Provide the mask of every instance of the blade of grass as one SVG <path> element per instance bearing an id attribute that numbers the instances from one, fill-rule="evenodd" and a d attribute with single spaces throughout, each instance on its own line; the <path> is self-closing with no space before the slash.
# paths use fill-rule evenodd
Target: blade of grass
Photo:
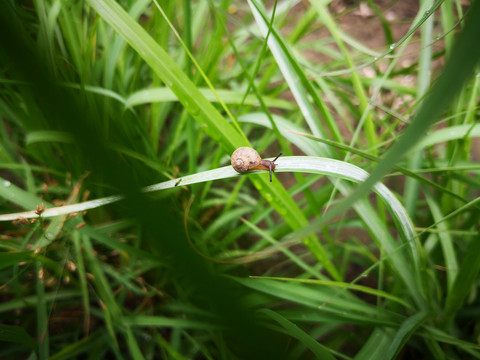
<path id="1" fill-rule="evenodd" d="M 472 240 L 468 246 L 465 257 L 462 261 L 456 278 L 450 291 L 448 292 L 442 317 L 443 322 L 447 324 L 451 322 L 457 311 L 461 308 L 463 303 L 477 280 L 480 269 L 480 237 L 478 236 Z"/>
<path id="2" fill-rule="evenodd" d="M 259 313 L 263 314 L 272 319 L 282 326 L 287 334 L 291 337 L 297 339 L 307 347 L 314 355 L 317 359 L 321 359 L 334 360 L 335 358 L 325 346 L 321 345 L 318 341 L 302 330 L 296 325 L 279 314 L 278 313 L 268 309 L 262 309 Z"/>
<path id="3" fill-rule="evenodd" d="M 405 320 L 395 334 L 392 339 L 392 341 L 384 354 L 380 359 L 396 359 L 399 353 L 404 347 L 404 346 L 409 339 L 415 332 L 431 315 L 428 313 L 423 312 L 419 312 Z"/>
<path id="4" fill-rule="evenodd" d="M 393 329 L 376 327 L 367 342 L 356 356 L 355 360 L 374 360 L 395 359 L 398 357 L 398 353 L 402 350 L 407 341 L 429 316 L 429 313 L 420 312 L 404 321 L 396 333 Z M 432 353 L 437 353 L 437 359 L 445 359 L 444 355 L 439 348 L 440 353 L 436 352 L 433 349 Z"/>
<path id="5" fill-rule="evenodd" d="M 97 349 L 103 346 L 103 339 L 101 334 L 97 332 L 90 335 L 84 337 L 77 341 L 70 343 L 62 348 L 61 350 L 51 356 L 50 360 L 66 360 L 71 359 L 77 357 L 82 354 L 87 354 L 90 356 L 100 355 L 97 353 L 92 353 L 92 349 Z"/>
<path id="6" fill-rule="evenodd" d="M 448 232 L 449 226 L 446 222 L 442 221 L 443 217 L 440 207 L 431 194 L 426 193 L 426 199 L 434 220 L 437 224 L 438 234 L 438 240 L 441 246 L 446 269 L 447 279 L 447 291 L 450 292 L 458 275 L 458 263 L 456 257 L 456 250 L 452 239 Z"/>
<path id="7" fill-rule="evenodd" d="M 168 88 L 163 88 L 153 88 L 137 91 L 131 94 L 125 101 L 126 106 L 130 107 L 157 102 L 179 101 L 174 93 Z M 241 94 L 235 91 L 218 89 L 215 91 L 225 104 L 238 104 L 241 100 Z M 295 107 L 288 101 L 271 97 L 262 96 L 262 99 L 267 107 L 275 107 L 281 109 L 290 110 Z M 218 102 L 218 99 L 212 91 L 206 88 L 198 88 L 208 101 L 213 102 Z M 254 95 L 248 95 L 245 99 L 246 104 L 254 106 L 259 106 L 260 104 Z"/>
<path id="8" fill-rule="evenodd" d="M 103 271 L 99 260 L 95 257 L 92 245 L 88 237 L 82 236 L 81 241 L 85 252 L 85 256 L 94 277 L 93 281 L 100 300 L 103 305 L 105 319 L 105 323 L 112 342 L 112 348 L 119 349 L 118 339 L 115 333 L 114 326 L 120 320 L 122 312 L 116 301 L 109 283 Z"/>
<path id="9" fill-rule="evenodd" d="M 45 290 L 43 281 L 43 277 L 44 271 L 41 263 L 36 261 L 36 295 L 37 335 L 38 353 L 39 359 L 43 360 L 47 360 L 49 357 L 50 339 L 48 323 L 47 302 L 45 296 Z"/>
<path id="10" fill-rule="evenodd" d="M 280 243 L 275 239 L 267 233 L 250 222 L 242 218 L 242 220 L 245 224 L 264 239 L 271 243 L 274 247 L 278 247 L 278 251 L 280 251 L 286 256 L 294 263 L 300 268 L 301 268 L 311 275 L 317 278 L 324 278 L 321 274 L 306 263 L 302 259 L 286 248 Z"/>
<path id="11" fill-rule="evenodd" d="M 138 360 L 142 360 L 145 359 L 139 347 L 135 336 L 131 328 L 132 327 L 127 326 L 125 330 L 126 334 L 127 341 L 127 345 L 132 359 Z"/>
<path id="12" fill-rule="evenodd" d="M 430 85 L 432 54 L 432 47 L 427 45 L 431 42 L 434 22 L 434 13 L 425 22 L 421 29 L 421 48 L 419 60 L 419 68 L 417 86 L 417 92 L 416 96 L 418 100 L 422 99 L 425 95 Z M 414 213 L 419 195 L 419 182 L 415 179 L 409 176 L 406 180 L 404 195 L 406 209 L 411 216 Z M 409 160 L 408 168 L 413 172 L 414 172 L 422 167 L 422 160 L 423 156 L 422 152 L 411 153 L 413 154 Z M 422 8 L 426 9 L 430 2 L 426 0 L 420 1 L 421 7 L 420 12 Z"/>
<path id="13" fill-rule="evenodd" d="M 36 342 L 33 339 L 27 332 L 24 327 L 2 324 L 0 324 L 0 341 L 5 342 L 9 342 L 21 344 L 30 348 L 33 350 L 36 346 Z"/>
<path id="14" fill-rule="evenodd" d="M 121 319 L 121 323 L 127 326 L 132 327 L 140 326 L 143 327 L 149 326 L 162 328 L 165 327 L 169 328 L 192 329 L 197 329 L 201 330 L 210 329 L 208 330 L 218 329 L 218 327 L 211 323 L 208 324 L 202 321 L 198 321 L 194 320 L 178 318 L 172 318 L 161 316 L 156 316 L 137 315 L 133 316 L 125 316 Z"/>
<path id="15" fill-rule="evenodd" d="M 416 152 L 428 147 L 438 144 L 446 142 L 460 139 L 476 137 L 480 137 L 480 124 L 467 124 L 461 125 L 451 126 L 434 131 L 427 135 L 418 142 L 410 151 L 412 152 Z"/>
<path id="16" fill-rule="evenodd" d="M 383 291 L 374 289 L 369 287 L 350 283 L 334 281 L 324 280 L 307 279 L 287 278 L 278 277 L 258 276 L 250 276 L 250 278 L 257 279 L 266 279 L 283 281 L 288 282 L 295 282 L 307 284 L 314 284 L 321 285 L 334 288 L 349 289 L 367 294 L 373 295 L 393 301 L 398 303 L 407 308 L 412 308 L 409 304 L 400 298 Z"/>
<path id="17" fill-rule="evenodd" d="M 337 143 L 331 140 L 318 138 L 310 134 L 308 134 L 294 130 L 285 130 L 291 133 L 300 135 L 318 142 L 321 142 L 334 147 L 342 150 L 347 151 L 360 156 L 366 159 L 379 163 L 383 160 L 379 157 L 375 156 L 347 145 Z M 457 194 L 429 179 L 420 175 L 416 172 L 412 171 L 407 168 L 401 166 L 395 165 L 393 169 L 401 173 L 417 180 L 422 183 L 427 185 L 451 196 L 465 203 L 468 201 Z"/>
<path id="18" fill-rule="evenodd" d="M 90 306 L 89 295 L 87 285 L 87 277 L 84 260 L 84 257 L 81 250 L 80 237 L 79 232 L 74 232 L 72 235 L 72 239 L 74 247 L 75 257 L 76 261 L 75 263 L 80 284 L 80 288 L 82 300 L 84 319 L 83 323 L 84 327 L 83 331 L 88 336 L 90 329 Z"/>
<path id="19" fill-rule="evenodd" d="M 235 281 L 245 286 L 263 293 L 313 309 L 321 313 L 337 316 L 345 322 L 352 321 L 358 321 L 373 324 L 394 325 L 394 323 L 403 317 L 399 315 L 368 304 L 348 293 L 342 292 L 341 296 L 336 296 L 335 290 L 324 287 L 314 286 L 290 282 L 286 283 L 281 281 L 277 281 L 261 279 L 248 279 L 234 278 Z M 332 297 L 336 300 L 331 301 Z"/>
<path id="20" fill-rule="evenodd" d="M 11 266 L 20 262 L 25 261 L 31 258 L 33 253 L 30 251 L 14 251 L 16 252 L 10 251 L 12 252 L 0 252 L 0 270 Z"/>

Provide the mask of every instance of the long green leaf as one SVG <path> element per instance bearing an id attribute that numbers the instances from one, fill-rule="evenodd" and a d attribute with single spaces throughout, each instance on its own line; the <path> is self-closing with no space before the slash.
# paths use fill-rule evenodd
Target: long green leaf
<path id="1" fill-rule="evenodd" d="M 31 337 L 23 327 L 3 324 L 0 324 L 0 341 L 5 342 L 9 342 L 18 343 L 27 346 L 32 349 L 35 349 L 36 344 L 32 337 Z"/>
<path id="2" fill-rule="evenodd" d="M 284 328 L 286 333 L 290 336 L 296 338 L 300 341 L 309 349 L 310 349 L 317 359 L 335 360 L 335 359 L 328 349 L 326 348 L 302 330 L 295 324 L 290 321 L 281 315 L 271 310 L 267 309 L 263 309 L 261 312 L 274 320 L 278 323 Z"/>
<path id="3" fill-rule="evenodd" d="M 475 237 L 477 238 L 472 239 L 466 252 L 466 255 L 462 262 L 457 276 L 451 290 L 447 295 L 443 318 L 445 322 L 449 321 L 461 307 L 467 296 L 478 279 L 478 275 L 480 271 L 480 236 Z"/>

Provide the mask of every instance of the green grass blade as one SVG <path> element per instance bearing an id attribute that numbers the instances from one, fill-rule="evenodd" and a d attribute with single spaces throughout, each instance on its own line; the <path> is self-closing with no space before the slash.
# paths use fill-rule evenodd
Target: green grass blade
<path id="1" fill-rule="evenodd" d="M 118 339 L 115 333 L 114 326 L 121 318 L 121 309 L 117 303 L 111 287 L 103 271 L 99 260 L 95 257 L 92 245 L 88 237 L 82 236 L 81 240 L 85 250 L 85 256 L 88 262 L 88 264 L 94 276 L 95 287 L 98 293 L 99 298 L 103 304 L 106 326 L 112 341 L 112 348 L 119 349 Z"/>
<path id="2" fill-rule="evenodd" d="M 102 335 L 96 332 L 82 338 L 78 341 L 73 342 L 65 346 L 59 351 L 51 356 L 50 360 L 64 360 L 71 359 L 77 357 L 81 357 L 78 355 L 85 354 L 84 357 L 88 355 L 92 356 L 99 355 L 98 353 L 92 353 L 92 349 L 98 349 L 98 347 L 102 347 L 104 345 Z"/>
<path id="3" fill-rule="evenodd" d="M 24 327 L 2 324 L 0 324 L 0 341 L 4 342 L 8 342 L 21 344 L 30 348 L 33 350 L 36 346 L 36 344 L 32 337 L 28 334 Z"/>
<path id="4" fill-rule="evenodd" d="M 73 232 L 72 237 L 73 245 L 75 254 L 76 264 L 75 264 L 78 272 L 78 276 L 80 284 L 80 288 L 82 300 L 82 304 L 84 313 L 84 319 L 83 324 L 84 328 L 84 332 L 88 334 L 90 327 L 90 317 L 91 313 L 89 297 L 87 279 L 87 275 L 85 265 L 84 257 L 81 249 L 80 234 L 77 232 Z"/>
<path id="5" fill-rule="evenodd" d="M 463 139 L 470 139 L 474 137 L 480 137 L 480 124 L 467 124 L 465 125 L 461 125 L 451 126 L 434 131 L 428 134 L 419 141 L 410 151 L 413 153 L 432 146 L 438 144 L 444 143 L 445 142 Z"/>
<path id="6" fill-rule="evenodd" d="M 477 281 L 480 270 L 480 237 L 477 237 L 472 240 L 468 246 L 465 257 L 461 262 L 458 274 L 453 285 L 450 292 L 448 293 L 442 318 L 444 322 L 448 323 L 455 315 L 457 311 L 461 308 L 463 303 L 474 285 Z"/>
<path id="7" fill-rule="evenodd" d="M 456 257 L 456 249 L 452 238 L 448 232 L 449 230 L 449 225 L 443 221 L 443 215 L 439 205 L 432 196 L 427 193 L 426 198 L 434 220 L 437 225 L 438 233 L 438 240 L 441 246 L 447 275 L 447 291 L 450 292 L 458 275 L 458 263 Z"/>
<path id="8" fill-rule="evenodd" d="M 37 300 L 36 304 L 37 318 L 36 317 L 37 324 L 37 335 L 38 353 L 39 359 L 44 360 L 49 359 L 50 345 L 50 338 L 48 322 L 48 316 L 47 303 L 45 295 L 45 290 L 44 286 L 43 279 L 44 270 L 40 262 L 36 262 L 36 290 Z"/>
<path id="9" fill-rule="evenodd" d="M 399 353 L 403 348 L 405 344 L 408 340 L 423 323 L 427 320 L 430 315 L 424 312 L 420 312 L 403 321 L 398 330 L 377 327 L 371 335 L 368 341 L 356 356 L 354 360 L 382 360 L 397 359 Z"/>
<path id="10" fill-rule="evenodd" d="M 9 267 L 22 261 L 25 261 L 31 258 L 32 258 L 33 253 L 30 251 L 18 251 L 13 252 L 0 252 L 0 270 Z"/>
<path id="11" fill-rule="evenodd" d="M 409 339 L 415 332 L 431 315 L 427 313 L 423 312 L 419 312 L 405 320 L 400 327 L 394 336 L 390 345 L 382 358 L 383 359 L 396 359 L 399 353 L 403 348 L 405 344 Z"/>
<path id="12" fill-rule="evenodd" d="M 343 289 L 349 289 L 355 291 L 373 295 L 393 301 L 402 305 L 408 308 L 412 308 L 409 304 L 400 298 L 392 295 L 386 292 L 378 290 L 365 286 L 349 283 L 335 281 L 323 280 L 307 279 L 285 278 L 276 277 L 258 276 L 252 276 L 249 278 L 252 278 L 278 280 L 289 282 L 295 282 L 309 284 L 314 284 L 326 286 Z"/>
<path id="13" fill-rule="evenodd" d="M 404 321 L 398 330 L 382 328 L 376 328 L 365 345 L 355 358 L 355 360 L 384 360 L 396 359 L 399 352 L 418 327 L 427 319 L 429 315 L 423 312 L 419 312 Z"/>
<path id="14" fill-rule="evenodd" d="M 190 329 L 207 329 L 211 330 L 220 328 L 212 323 L 206 324 L 205 322 L 187 319 L 175 318 L 170 318 L 162 316 L 155 316 L 137 315 L 135 316 L 126 316 L 122 318 L 121 323 L 128 326 L 133 327 L 139 326 L 144 327 L 151 326 L 161 328 L 165 327 L 169 328 Z"/>
<path id="15" fill-rule="evenodd" d="M 347 145 L 337 143 L 327 139 L 322 139 L 295 129 L 294 127 L 281 127 L 281 130 L 285 130 L 285 136 L 290 136 L 293 143 L 298 139 L 294 136 L 299 135 L 317 142 L 321 142 L 328 145 L 360 156 L 364 158 L 375 162 L 380 163 L 383 159 L 370 154 Z M 395 165 L 393 169 L 424 184 L 428 185 L 449 195 L 463 202 L 467 202 L 467 200 L 446 188 L 404 167 Z M 298 145 L 301 149 L 306 148 L 310 150 L 312 146 L 306 147 L 310 144 L 302 142 Z"/>
<path id="16" fill-rule="evenodd" d="M 139 347 L 136 338 L 130 326 L 125 329 L 126 335 L 128 348 L 132 359 L 137 360 L 141 360 L 145 359 Z"/>
<path id="17" fill-rule="evenodd" d="M 417 90 L 416 99 L 422 99 L 427 91 L 430 84 L 432 53 L 432 47 L 427 45 L 431 42 L 434 22 L 434 15 L 430 16 L 421 29 L 421 42 L 422 46 L 420 51 L 418 81 Z M 404 195 L 406 208 L 409 214 L 413 214 L 419 194 L 419 182 L 411 177 L 406 180 Z M 413 172 L 421 167 L 423 154 L 419 152 L 413 153 L 409 161 L 409 167 Z M 426 1 L 421 1 L 421 8 L 425 8 L 431 4 Z"/>
<path id="18" fill-rule="evenodd" d="M 174 93 L 168 88 L 152 88 L 150 89 L 140 90 L 131 94 L 125 101 L 126 106 L 130 107 L 157 102 L 163 102 L 178 101 L 178 99 Z M 198 88 L 208 101 L 213 102 L 219 102 L 217 94 L 225 104 L 240 104 L 242 99 L 242 95 L 236 91 L 217 89 L 215 95 L 209 88 Z M 278 99 L 272 97 L 264 96 L 262 99 L 268 107 L 275 107 L 281 109 L 290 110 L 294 108 L 292 104 L 286 100 Z M 259 106 L 259 100 L 253 95 L 249 95 L 245 97 L 244 103 L 248 105 Z"/>
<path id="19" fill-rule="evenodd" d="M 357 360 L 381 360 L 385 354 L 386 349 L 391 345 L 394 332 L 394 330 L 390 328 L 384 328 L 376 327 L 360 351 L 356 355 L 354 359 Z"/>
<path id="20" fill-rule="evenodd" d="M 298 304 L 326 315 L 337 317 L 343 322 L 362 322 L 372 324 L 392 325 L 402 317 L 392 312 L 385 311 L 377 307 L 368 304 L 347 292 L 338 293 L 332 289 L 326 287 L 309 285 L 291 282 L 287 283 L 280 281 L 261 279 L 248 279 L 234 278 L 235 281 L 247 287 L 280 299 Z"/>
<path id="21" fill-rule="evenodd" d="M 277 322 L 279 325 L 283 327 L 285 332 L 291 337 L 297 339 L 303 344 L 314 354 L 315 358 L 320 359 L 334 360 L 335 358 L 330 352 L 327 348 L 322 345 L 302 330 L 296 325 L 284 317 L 277 313 L 268 309 L 264 309 L 259 312 L 263 314 Z"/>

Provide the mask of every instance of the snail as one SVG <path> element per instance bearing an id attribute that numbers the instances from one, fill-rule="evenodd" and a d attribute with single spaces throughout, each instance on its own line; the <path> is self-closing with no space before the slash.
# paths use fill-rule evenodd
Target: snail
<path id="1" fill-rule="evenodd" d="M 272 173 L 277 165 L 274 163 L 282 154 L 281 152 L 273 161 L 267 160 L 262 160 L 260 156 L 257 151 L 252 148 L 248 147 L 240 147 L 234 151 L 231 157 L 231 162 L 232 166 L 236 171 L 240 173 L 244 173 L 251 170 L 269 170 L 270 174 L 270 182 L 272 182 Z"/>

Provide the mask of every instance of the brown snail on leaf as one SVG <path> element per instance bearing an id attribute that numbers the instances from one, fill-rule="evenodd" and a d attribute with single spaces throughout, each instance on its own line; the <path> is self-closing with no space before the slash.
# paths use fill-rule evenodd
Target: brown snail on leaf
<path id="1" fill-rule="evenodd" d="M 236 171 L 240 173 L 244 173 L 251 170 L 269 170 L 270 174 L 270 182 L 272 182 L 272 173 L 277 165 L 274 163 L 282 153 L 280 153 L 273 161 L 269 160 L 262 160 L 260 156 L 257 151 L 252 148 L 248 147 L 240 147 L 234 151 L 231 157 L 231 162 L 232 166 Z"/>

